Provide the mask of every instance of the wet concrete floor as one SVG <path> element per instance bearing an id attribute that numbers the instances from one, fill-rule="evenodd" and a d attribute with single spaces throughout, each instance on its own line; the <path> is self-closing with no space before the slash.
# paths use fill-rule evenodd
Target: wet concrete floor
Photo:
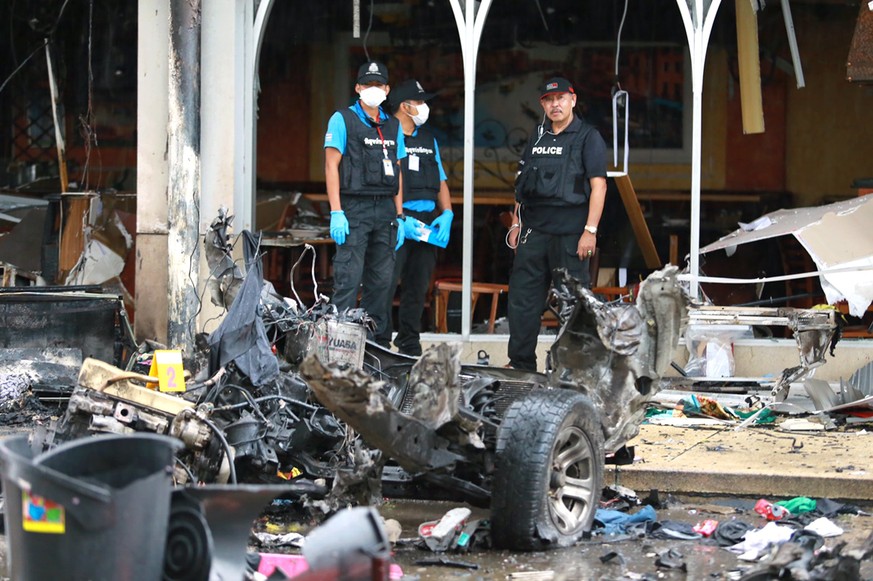
<path id="1" fill-rule="evenodd" d="M 397 520 L 402 527 L 401 538 L 394 550 L 395 561 L 402 569 L 407 580 L 433 581 L 451 579 L 514 579 L 530 581 L 553 580 L 632 580 L 636 579 L 737 580 L 755 564 L 741 561 L 732 553 L 710 541 L 657 540 L 648 538 L 616 541 L 616 537 L 596 536 L 571 548 L 531 553 L 501 551 L 477 548 L 467 553 L 450 552 L 439 554 L 418 547 L 417 532 L 420 523 L 437 519 L 459 504 L 429 501 L 390 500 L 378 509 L 384 518 Z M 735 518 L 760 527 L 766 522 L 751 510 L 755 499 L 681 498 L 672 508 L 657 510 L 658 521 L 671 520 L 693 524 L 707 518 L 722 521 Z M 834 520 L 845 532 L 841 535 L 826 540 L 826 547 L 834 547 L 837 543 L 846 542 L 848 549 L 860 547 L 873 531 L 873 516 L 841 516 Z M 677 550 L 686 570 L 659 568 L 656 563 L 658 555 L 670 549 Z M 0 580 L 6 580 L 6 537 L 0 535 Z M 441 558 L 472 566 L 465 568 L 443 565 L 422 565 L 420 561 Z M 873 561 L 867 560 L 861 564 L 861 579 L 873 579 Z M 471 518 L 489 518 L 486 510 L 474 509 Z M 614 552 L 621 556 L 604 563 L 600 558 Z M 861 506 L 869 513 L 873 507 Z M 292 552 L 296 551 L 273 550 L 268 552 Z"/>
<path id="2" fill-rule="evenodd" d="M 473 565 L 475 570 L 436 565 L 421 565 L 416 562 L 437 558 L 441 555 L 417 548 L 414 543 L 399 543 L 395 548 L 395 560 L 409 578 L 430 581 L 449 579 L 524 579 L 528 580 L 677 579 L 697 580 L 740 579 L 743 573 L 754 567 L 753 563 L 738 560 L 736 555 L 710 541 L 698 541 L 643 539 L 613 541 L 616 537 L 596 536 L 571 548 L 540 552 L 524 553 L 490 550 L 474 550 L 468 553 L 442 553 L 446 559 Z M 680 500 L 681 506 L 657 511 L 658 521 L 671 520 L 694 524 L 705 519 L 725 520 L 735 518 L 759 527 L 765 524 L 764 519 L 752 511 L 754 500 L 689 498 Z M 415 539 L 420 522 L 439 519 L 447 510 L 459 505 L 449 503 L 410 501 L 390 501 L 379 509 L 384 518 L 398 520 L 402 527 L 401 539 Z M 873 531 L 873 516 L 840 516 L 834 521 L 845 531 L 842 536 L 826 539 L 826 547 L 833 547 L 839 542 L 846 542 L 849 548 L 860 546 Z M 670 549 L 679 552 L 687 570 L 659 568 L 656 563 L 658 555 Z M 873 579 L 873 561 L 862 562 L 861 579 Z M 622 556 L 603 563 L 600 558 L 613 552 Z M 473 518 L 487 518 L 487 511 L 474 509 Z"/>

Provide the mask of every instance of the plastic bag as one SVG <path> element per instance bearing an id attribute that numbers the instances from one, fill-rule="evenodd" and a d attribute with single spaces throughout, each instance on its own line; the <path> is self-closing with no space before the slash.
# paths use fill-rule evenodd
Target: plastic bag
<path id="1" fill-rule="evenodd" d="M 733 354 L 733 344 L 736 340 L 753 338 L 753 333 L 751 327 L 746 325 L 688 325 L 685 334 L 685 342 L 689 352 L 689 358 L 684 370 L 688 376 L 697 377 L 733 377 L 735 372 L 735 364 Z"/>

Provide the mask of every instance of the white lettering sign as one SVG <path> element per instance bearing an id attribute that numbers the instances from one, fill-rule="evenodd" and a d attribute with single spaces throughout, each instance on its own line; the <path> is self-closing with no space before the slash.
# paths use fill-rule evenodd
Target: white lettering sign
<path id="1" fill-rule="evenodd" d="M 562 153 L 563 147 L 555 146 L 538 146 L 532 148 L 532 155 L 561 155 Z"/>
<path id="2" fill-rule="evenodd" d="M 368 146 L 372 146 L 376 145 L 389 147 L 393 147 L 395 144 L 395 140 L 385 140 L 370 138 L 364 138 L 364 144 Z"/>

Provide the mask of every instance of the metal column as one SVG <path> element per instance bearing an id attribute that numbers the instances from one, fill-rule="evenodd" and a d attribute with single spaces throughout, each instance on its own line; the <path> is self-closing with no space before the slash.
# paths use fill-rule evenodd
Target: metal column
<path id="1" fill-rule="evenodd" d="M 450 0 L 458 29 L 462 51 L 465 93 L 464 104 L 464 146 L 463 233 L 462 266 L 462 310 L 461 333 L 464 338 L 470 335 L 471 323 L 473 224 L 473 214 L 474 210 L 473 197 L 474 118 L 476 71 L 479 44 L 486 17 L 492 0 L 466 0 L 463 10 L 461 4 L 462 0 Z"/>
<path id="2" fill-rule="evenodd" d="M 688 40 L 691 60 L 693 95 L 692 122 L 692 159 L 690 257 L 690 294 L 695 298 L 698 294 L 699 258 L 701 170 L 702 114 L 702 97 L 705 57 L 712 28 L 721 0 L 677 0 Z"/>

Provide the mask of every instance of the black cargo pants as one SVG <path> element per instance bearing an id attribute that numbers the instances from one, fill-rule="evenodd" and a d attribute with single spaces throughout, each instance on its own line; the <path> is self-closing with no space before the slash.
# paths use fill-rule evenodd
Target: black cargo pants
<path id="1" fill-rule="evenodd" d="M 542 315 L 545 310 L 549 287 L 556 284 L 556 269 L 565 268 L 571 275 L 590 287 L 589 259 L 580 260 L 576 253 L 577 247 L 581 234 L 554 235 L 526 228 L 522 228 L 509 282 L 508 301 L 508 318 L 510 337 L 507 351 L 511 367 L 533 371 L 537 370 L 536 350 Z"/>
<path id="2" fill-rule="evenodd" d="M 398 333 L 394 340 L 394 344 L 402 354 L 417 356 L 422 354 L 420 339 L 422 318 L 428 290 L 436 263 L 437 247 L 426 242 L 419 242 L 407 239 L 397 252 L 393 278 L 395 285 L 399 282 L 400 288 L 400 301 L 398 310 L 397 325 Z M 437 212 L 418 212 L 406 210 L 405 214 L 429 225 L 438 214 Z M 389 323 L 383 334 L 375 339 L 382 345 L 389 345 L 391 340 L 392 325 L 389 318 Z M 392 313 L 394 290 L 389 295 L 387 308 L 390 317 Z"/>
<path id="3" fill-rule="evenodd" d="M 349 223 L 349 233 L 344 244 L 337 246 L 333 262 L 334 274 L 334 288 L 332 301 L 339 311 L 356 307 L 359 291 L 361 295 L 361 306 L 374 321 L 375 329 L 369 335 L 371 339 L 380 335 L 391 323 L 386 307 L 390 301 L 389 295 L 394 291 L 393 278 L 397 234 L 396 209 L 393 196 L 358 196 L 348 195 L 341 197 L 342 208 Z"/>

